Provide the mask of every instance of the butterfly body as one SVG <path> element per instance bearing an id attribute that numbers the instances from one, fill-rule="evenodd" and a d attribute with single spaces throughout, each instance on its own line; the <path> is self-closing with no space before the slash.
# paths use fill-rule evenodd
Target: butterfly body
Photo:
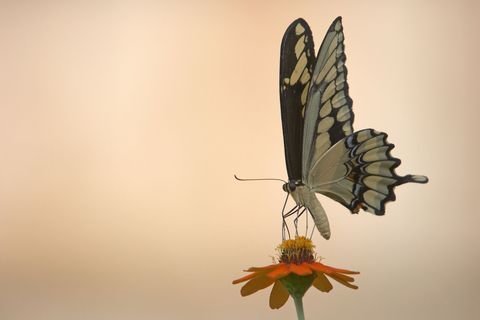
<path id="1" fill-rule="evenodd" d="M 325 211 L 319 201 L 316 197 L 314 191 L 309 188 L 309 187 L 304 185 L 300 185 L 293 191 L 289 193 L 299 207 L 305 207 L 311 214 L 313 218 L 315 224 L 317 228 L 322 235 L 326 239 L 330 239 L 330 231 L 329 222 Z"/>
<path id="2" fill-rule="evenodd" d="M 316 197 L 315 193 L 320 193 L 329 197 L 345 206 L 353 213 L 357 213 L 361 209 L 379 215 L 384 215 L 386 202 L 395 200 L 394 187 L 407 182 L 427 183 L 428 177 L 414 175 L 398 176 L 394 170 L 400 164 L 400 160 L 391 156 L 389 151 L 395 147 L 386 140 L 387 134 L 369 128 L 353 132 L 353 121 L 352 100 L 349 96 L 345 63 L 343 26 L 339 16 L 330 27 L 315 57 L 312 33 L 307 23 L 302 19 L 297 19 L 288 27 L 282 40 L 280 70 L 280 92 L 286 163 L 289 180 L 282 188 L 294 198 L 299 209 L 305 207 L 312 216 L 316 226 L 324 238 L 328 239 L 330 235 L 329 223 L 325 211 Z"/>

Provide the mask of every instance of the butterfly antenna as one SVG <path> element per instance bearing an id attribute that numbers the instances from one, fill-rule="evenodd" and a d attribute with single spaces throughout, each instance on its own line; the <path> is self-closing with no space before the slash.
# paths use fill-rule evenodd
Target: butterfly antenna
<path id="1" fill-rule="evenodd" d="M 262 178 L 246 179 L 240 178 L 235 175 L 234 174 L 235 179 L 239 181 L 281 181 L 285 183 L 287 183 L 287 181 L 281 179 L 273 178 Z"/>
<path id="2" fill-rule="evenodd" d="M 271 178 L 264 178 L 246 179 L 238 178 L 236 174 L 232 175 L 239 181 L 271 181 L 282 181 L 283 183 L 287 183 L 287 181 L 281 179 Z"/>

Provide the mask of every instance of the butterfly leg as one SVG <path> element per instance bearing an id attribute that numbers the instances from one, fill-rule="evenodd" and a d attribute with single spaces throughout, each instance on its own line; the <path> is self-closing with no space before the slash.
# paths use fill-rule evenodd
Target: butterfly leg
<path id="1" fill-rule="evenodd" d="M 298 222 L 300 217 L 305 213 L 306 209 L 306 208 L 302 206 L 298 206 L 297 210 L 296 211 L 296 216 L 294 220 L 295 232 L 296 236 L 298 236 Z"/>
<path id="2" fill-rule="evenodd" d="M 286 213 L 283 214 L 283 217 L 286 218 L 290 217 L 291 216 L 296 213 L 298 214 L 298 212 L 302 206 L 297 205 L 295 206 L 290 210 Z"/>
<path id="3" fill-rule="evenodd" d="M 291 236 L 290 233 L 286 219 L 292 215 L 296 212 L 297 212 L 300 207 L 299 205 L 296 205 L 291 209 L 287 212 L 286 211 L 286 207 L 288 200 L 290 194 L 287 194 L 282 210 L 282 239 L 285 240 L 286 238 L 287 233 L 288 235 L 289 240 Z"/>
<path id="4" fill-rule="evenodd" d="M 296 205 L 294 207 L 287 212 L 285 212 L 285 206 L 283 211 L 282 209 L 282 239 L 285 240 L 285 237 L 287 233 L 289 238 L 291 237 L 290 233 L 286 219 L 292 215 L 297 211 L 300 206 Z"/>

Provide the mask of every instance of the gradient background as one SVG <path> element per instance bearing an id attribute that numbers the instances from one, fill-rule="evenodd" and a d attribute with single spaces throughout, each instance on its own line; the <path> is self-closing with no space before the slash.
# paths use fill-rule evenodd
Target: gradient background
<path id="1" fill-rule="evenodd" d="M 247 266 L 268 264 L 280 239 L 280 212 L 284 195 L 278 182 L 238 183 L 233 180 L 234 173 L 247 177 L 286 177 L 278 95 L 279 46 L 284 31 L 290 22 L 301 15 L 310 23 L 318 46 L 332 20 L 339 14 L 344 18 L 350 85 L 356 116 L 355 129 L 372 127 L 389 133 L 389 140 L 397 145 L 393 153 L 404 161 L 398 172 L 429 175 L 429 185 L 408 185 L 397 189 L 397 202 L 391 203 L 384 218 L 364 213 L 352 216 L 340 205 L 320 196 L 329 216 L 333 234 L 328 243 L 315 234 L 314 241 L 327 264 L 361 271 L 358 292 L 337 285 L 329 295 L 312 290 L 304 297 L 307 319 L 474 319 L 480 312 L 479 236 L 478 181 L 478 96 L 480 7 L 476 1 L 218 1 L 186 2 L 133 1 L 0 1 L 0 316 L 1 320 L 102 319 L 294 319 L 294 308 L 291 300 L 280 312 L 268 309 L 269 289 L 247 298 L 240 298 L 239 287 L 230 284 Z"/>

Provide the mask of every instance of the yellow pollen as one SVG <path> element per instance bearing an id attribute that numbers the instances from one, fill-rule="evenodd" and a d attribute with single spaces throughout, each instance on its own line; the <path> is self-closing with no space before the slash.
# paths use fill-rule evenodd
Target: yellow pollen
<path id="1" fill-rule="evenodd" d="M 294 239 L 292 239 L 284 240 L 278 247 L 278 249 L 283 250 L 301 250 L 299 249 L 313 250 L 315 246 L 313 244 L 311 240 L 303 236 L 301 236 Z"/>
<path id="2" fill-rule="evenodd" d="M 293 263 L 300 264 L 304 262 L 313 262 L 315 259 L 315 254 L 313 250 L 315 246 L 313 244 L 311 240 L 303 236 L 294 239 L 284 240 L 277 248 L 280 254 L 279 261 L 286 263 Z"/>

